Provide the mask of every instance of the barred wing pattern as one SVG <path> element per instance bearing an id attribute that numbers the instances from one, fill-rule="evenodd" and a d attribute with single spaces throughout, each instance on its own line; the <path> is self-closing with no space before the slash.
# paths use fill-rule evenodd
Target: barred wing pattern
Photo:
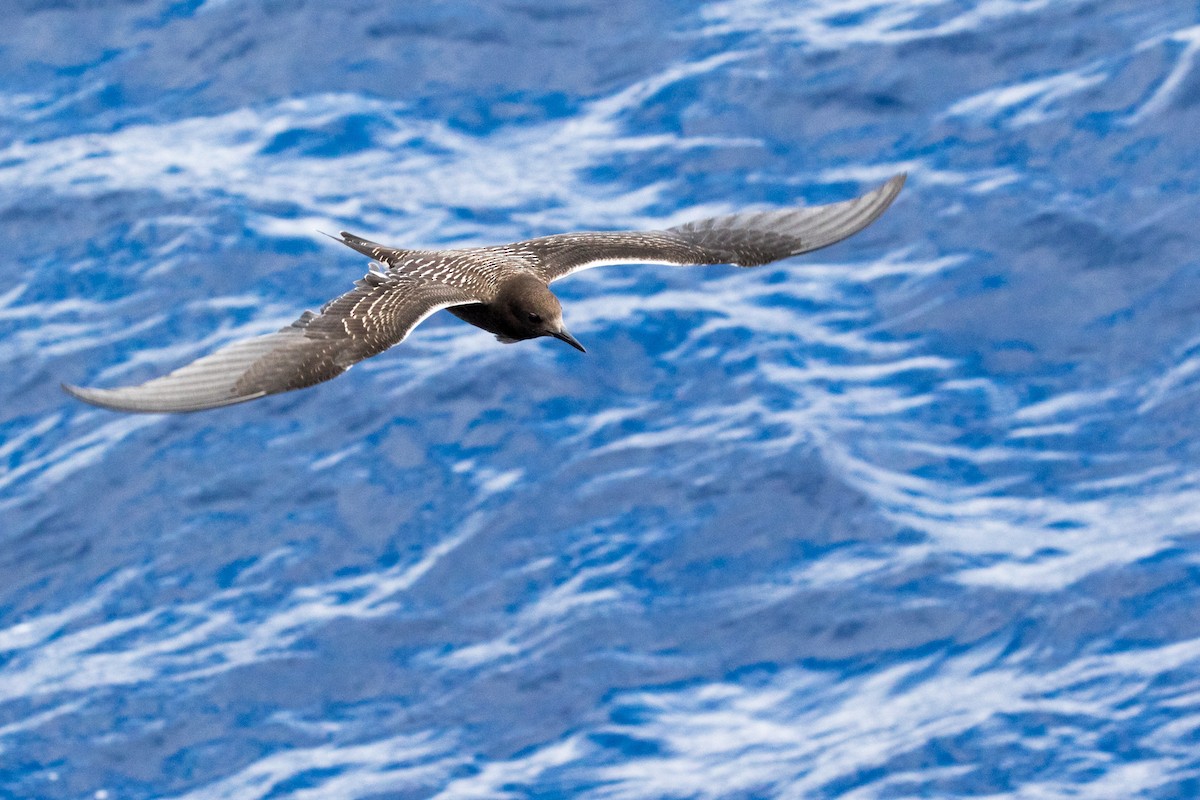
<path id="1" fill-rule="evenodd" d="M 658 263 L 680 265 L 732 264 L 744 267 L 757 266 L 822 248 L 843 240 L 867 227 L 887 209 L 903 187 L 905 175 L 901 173 L 873 191 L 847 201 L 814 207 L 743 213 L 695 221 L 661 231 L 637 232 L 589 232 L 549 236 L 510 246 L 533 256 L 539 276 L 549 283 L 581 269 L 615 263 Z"/>
<path id="2" fill-rule="evenodd" d="M 338 241 L 376 260 L 370 271 L 351 291 L 327 303 L 318 313 L 307 312 L 291 325 L 273 334 L 231 344 L 155 380 L 110 390 L 64 386 L 67 392 L 86 402 L 113 410 L 143 412 L 184 412 L 214 408 L 308 386 L 334 378 L 354 364 L 401 342 L 415 326 L 436 310 L 459 305 L 475 305 L 485 309 L 496 300 L 503 282 L 528 271 L 548 283 L 583 268 L 622 261 L 690 265 L 730 263 L 741 266 L 755 266 L 831 245 L 867 227 L 886 210 L 902 188 L 906 176 L 900 174 L 872 192 L 844 202 L 808 208 L 743 213 L 696 221 L 661 231 L 561 234 L 503 246 L 441 252 L 395 249 L 343 232 Z M 490 326 L 467 319 L 490 331 Z"/>
<path id="3" fill-rule="evenodd" d="M 115 410 L 137 412 L 185 412 L 216 408 L 308 386 L 334 378 L 359 361 L 375 355 L 400 342 L 427 316 L 443 308 L 477 301 L 475 297 L 460 289 L 381 271 L 373 264 L 369 275 L 356 282 L 356 288 L 327 303 L 319 313 L 308 312 L 278 332 L 231 344 L 161 377 L 139 385 L 112 389 L 94 389 L 63 385 L 67 392 L 87 403 Z"/>

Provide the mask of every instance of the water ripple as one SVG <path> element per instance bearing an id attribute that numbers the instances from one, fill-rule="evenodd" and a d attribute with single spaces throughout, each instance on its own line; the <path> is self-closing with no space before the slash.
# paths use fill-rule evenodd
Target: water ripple
<path id="1" fill-rule="evenodd" d="M 35 797 L 571 797 L 1192 796 L 1197 782 L 1197 555 L 1195 259 L 1195 9 L 1186 3 L 910 0 L 719 0 L 628 9 L 573 2 L 478 9 L 460 5 L 267 8 L 233 1 L 66 10 L 46 7 L 13 14 L 14 47 L 0 49 L 0 227 L 9 235 L 0 321 L 5 370 L 1 427 L 0 794 Z M 402 347 L 326 385 L 204 415 L 123 417 L 77 405 L 59 392 L 58 381 L 116 384 L 157 374 L 235 339 L 275 329 L 347 286 L 364 265 L 315 233 L 345 227 L 397 244 L 457 246 L 581 228 L 663 227 L 709 213 L 839 200 L 905 170 L 907 189 L 880 222 L 839 248 L 754 270 L 611 267 L 555 284 L 587 357 L 549 341 L 506 347 L 452 319 L 432 318 Z"/>

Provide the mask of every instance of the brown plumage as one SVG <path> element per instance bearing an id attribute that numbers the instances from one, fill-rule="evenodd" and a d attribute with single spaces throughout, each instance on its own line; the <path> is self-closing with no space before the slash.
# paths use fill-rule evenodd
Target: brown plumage
<path id="1" fill-rule="evenodd" d="M 139 385 L 112 389 L 94 389 L 63 385 L 66 391 L 85 402 L 119 411 L 180 412 L 215 408 L 312 385 L 336 377 L 354 364 L 403 341 L 420 322 L 441 308 L 509 343 L 550 335 L 584 351 L 563 325 L 561 305 L 547 284 L 581 269 L 613 263 L 659 263 L 681 265 L 732 264 L 749 268 L 831 245 L 865 228 L 886 210 L 902 188 L 905 175 L 898 175 L 877 189 L 852 200 L 823 206 L 736 214 L 688 223 L 661 231 L 567 233 L 498 246 L 441 251 L 393 249 L 343 232 L 339 241 L 373 259 L 370 271 L 348 292 L 275 333 L 232 344 L 161 377 Z"/>

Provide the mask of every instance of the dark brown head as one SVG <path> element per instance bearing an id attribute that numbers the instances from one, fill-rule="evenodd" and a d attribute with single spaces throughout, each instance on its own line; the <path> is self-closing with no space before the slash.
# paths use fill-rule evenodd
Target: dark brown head
<path id="1" fill-rule="evenodd" d="M 566 329 L 563 323 L 561 304 L 544 282 L 532 275 L 520 275 L 506 281 L 502 286 L 493 305 L 513 332 L 512 339 L 528 339 L 546 336 L 557 338 L 569 344 L 582 352 L 586 352 L 584 348 Z"/>

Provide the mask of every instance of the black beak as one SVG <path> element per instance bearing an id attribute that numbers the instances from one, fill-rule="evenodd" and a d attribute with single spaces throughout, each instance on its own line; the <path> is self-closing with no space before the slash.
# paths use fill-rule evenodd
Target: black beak
<path id="1" fill-rule="evenodd" d="M 550 335 L 560 340 L 565 342 L 580 351 L 586 353 L 585 348 L 564 328 L 556 332 L 552 332 Z"/>

